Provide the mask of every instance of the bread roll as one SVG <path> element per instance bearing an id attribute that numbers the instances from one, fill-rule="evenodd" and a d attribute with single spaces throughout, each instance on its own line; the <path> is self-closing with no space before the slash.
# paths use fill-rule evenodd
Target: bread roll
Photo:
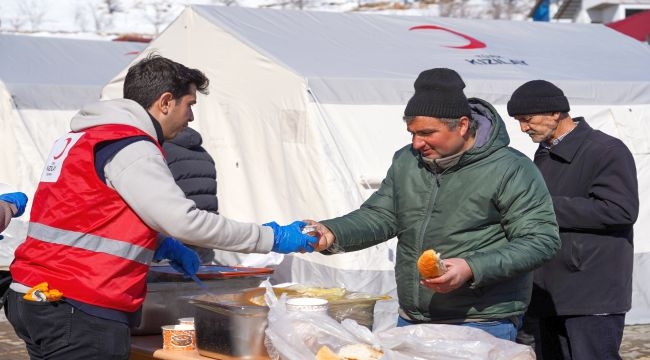
<path id="1" fill-rule="evenodd" d="M 422 277 L 426 279 L 430 278 L 434 278 L 440 276 L 446 272 L 446 269 L 442 260 L 439 253 L 436 253 L 434 250 L 430 249 L 423 252 L 419 258 L 417 262 L 417 266 L 420 273 Z"/>
<path id="2" fill-rule="evenodd" d="M 319 350 L 316 355 L 316 360 L 342 360 L 342 358 L 332 351 L 328 346 L 324 345 L 319 349 Z"/>
<path id="3" fill-rule="evenodd" d="M 338 352 L 338 356 L 345 360 L 379 360 L 383 355 L 383 351 L 377 350 L 366 344 L 359 343 L 343 346 Z"/>

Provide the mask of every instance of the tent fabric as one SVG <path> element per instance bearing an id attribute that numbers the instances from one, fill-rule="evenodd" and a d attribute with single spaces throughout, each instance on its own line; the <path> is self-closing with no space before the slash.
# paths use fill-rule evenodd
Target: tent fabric
<path id="1" fill-rule="evenodd" d="M 635 152 L 642 188 L 648 181 L 646 119 L 650 102 L 650 74 L 644 71 L 650 57 L 648 48 L 601 25 L 554 24 L 339 13 L 304 12 L 212 6 L 191 6 L 146 48 L 206 72 L 212 83 L 210 96 L 200 96 L 192 126 L 202 133 L 206 147 L 218 164 L 223 215 L 243 221 L 265 222 L 272 220 L 288 222 L 298 218 L 324 219 L 354 210 L 376 188 L 386 172 L 393 152 L 410 141 L 401 119 L 404 105 L 412 93 L 412 83 L 421 70 L 442 66 L 456 69 L 468 83 L 467 94 L 491 101 L 503 115 L 509 94 L 522 82 L 540 77 L 554 82 L 568 94 L 575 115 L 599 116 L 602 126 L 623 139 Z M 129 64 L 138 59 L 142 44 L 133 44 L 4 36 L 0 36 L 0 128 L 4 136 L 0 180 L 32 195 L 52 140 L 67 129 L 69 118 L 83 103 L 96 98 L 100 87 L 110 80 L 103 97 L 121 97 L 120 85 Z M 283 257 L 258 255 L 234 258 L 242 264 L 277 262 L 277 279 L 347 286 L 351 289 L 394 294 L 394 240 L 365 250 L 338 255 L 302 254 Z M 644 204 L 637 231 L 636 288 L 633 321 L 650 321 L 650 304 L 636 299 L 650 298 L 647 284 L 639 280 L 650 273 L 645 225 L 650 214 Z M 530 155 L 535 147 L 518 130 L 515 122 L 507 122 L 514 146 Z M 26 218 L 11 225 L 9 233 L 19 240 Z M 626 55 L 611 60 L 611 53 Z"/>
<path id="2" fill-rule="evenodd" d="M 642 42 L 650 42 L 650 10 L 646 10 L 618 21 L 612 22 L 606 25 L 610 28 L 620 32 Z"/>
<path id="3" fill-rule="evenodd" d="M 106 41 L 36 37 L 20 35 L 0 34 L 0 114 L 0 133 L 2 137 L 2 150 L 0 154 L 0 182 L 12 185 L 32 198 L 51 145 L 57 137 L 69 130 L 69 120 L 83 104 L 99 99 L 102 87 L 140 52 L 145 48 L 146 44 Z M 31 200 L 24 215 L 13 220 L 3 234 L 6 238 L 0 242 L 0 268 L 6 268 L 13 258 L 13 250 L 25 237 L 31 204 Z"/>
<path id="4" fill-rule="evenodd" d="M 457 70 L 467 83 L 466 94 L 491 101 L 505 120 L 513 147 L 532 157 L 536 147 L 520 130 L 517 122 L 507 117 L 506 104 L 512 92 L 525 81 L 546 78 L 562 88 L 569 99 L 573 116 L 585 116 L 592 125 L 622 139 L 631 149 L 637 161 L 641 198 L 647 198 L 650 179 L 648 153 L 650 102 L 650 73 L 645 70 L 650 62 L 650 48 L 602 25 L 527 22 L 298 11 L 196 5 L 188 7 L 139 57 L 153 51 L 205 72 L 212 82 L 209 96 L 199 96 L 191 126 L 203 134 L 204 146 L 215 159 L 219 176 L 220 213 L 233 219 L 262 223 L 272 220 L 284 223 L 299 219 L 323 219 L 339 216 L 355 209 L 377 188 L 388 168 L 394 151 L 411 142 L 402 119 L 405 104 L 413 92 L 413 82 L 421 70 L 443 66 Z M 302 254 L 283 256 L 224 254 L 231 265 L 275 265 L 274 280 L 346 287 L 351 290 L 395 294 L 394 265 L 396 239 L 367 249 L 340 255 Z M 641 280 L 650 275 L 650 207 L 642 202 L 640 218 L 636 225 L 634 296 L 632 311 L 627 316 L 628 323 L 650 323 L 650 285 Z M 103 89 L 104 98 L 119 98 L 126 67 Z M 379 328 L 395 325 L 395 301 L 386 304 L 376 324 Z"/>
<path id="5" fill-rule="evenodd" d="M 78 109 L 79 105 L 99 98 L 102 85 L 124 66 L 125 59 L 130 59 L 143 49 L 145 45 L 136 43 L 56 38 L 49 38 L 2 34 L 0 38 L 0 48 L 3 54 L 0 58 L 0 78 L 13 97 L 17 109 Z"/>
<path id="6" fill-rule="evenodd" d="M 594 37 L 606 44 L 617 42 L 617 49 L 631 57 L 647 55 L 648 51 L 631 42 L 626 42 L 616 33 L 601 25 L 593 24 L 543 23 L 445 18 L 432 18 L 345 13 L 282 11 L 257 11 L 246 8 L 234 8 L 218 11 L 210 7 L 195 6 L 196 13 L 229 32 L 240 40 L 306 78 L 309 86 L 323 103 L 335 103 L 404 104 L 412 92 L 413 75 L 426 68 L 452 66 L 468 81 L 468 88 L 491 102 L 505 103 L 510 92 L 500 93 L 494 90 L 514 88 L 532 77 L 567 83 L 576 80 L 584 96 L 575 100 L 580 104 L 597 104 L 616 101 L 618 96 L 610 86 L 621 84 L 621 89 L 636 90 L 625 96 L 635 103 L 648 103 L 650 96 L 646 86 L 634 88 L 646 78 L 639 79 L 635 59 L 617 58 L 617 72 L 604 71 L 599 73 L 590 64 L 596 59 L 606 59 L 612 54 L 608 46 L 593 46 Z M 472 41 L 465 37 L 480 41 L 486 48 L 458 50 Z M 571 40 L 570 56 L 558 56 L 557 50 L 568 49 L 566 42 L 568 36 Z M 503 76 L 504 71 L 493 71 L 491 64 L 507 68 L 508 76 Z M 579 79 L 591 78 L 589 86 Z"/>

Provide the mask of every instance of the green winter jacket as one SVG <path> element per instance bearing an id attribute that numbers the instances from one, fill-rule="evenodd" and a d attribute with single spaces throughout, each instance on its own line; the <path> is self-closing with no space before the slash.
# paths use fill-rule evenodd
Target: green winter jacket
<path id="1" fill-rule="evenodd" d="M 540 173 L 532 161 L 524 155 L 508 146 L 509 139 L 503 122 L 494 108 L 485 101 L 473 98 L 470 102 L 475 120 L 480 118 L 476 146 L 464 153 L 457 164 L 437 175 L 421 161 L 418 153 L 409 145 L 396 152 L 387 174 L 380 187 L 359 209 L 339 218 L 322 221 L 336 236 L 336 246 L 346 251 L 360 250 L 397 236 L 398 240 L 395 270 L 398 296 L 401 310 L 414 321 L 451 322 L 506 318 L 524 313 L 529 302 L 532 288 L 532 270 L 540 266 L 557 252 L 560 242 L 551 198 Z M 420 285 L 420 279 L 416 264 L 419 256 L 425 249 L 434 249 L 445 258 L 464 258 L 474 274 L 473 282 L 447 294 L 436 293 Z"/>

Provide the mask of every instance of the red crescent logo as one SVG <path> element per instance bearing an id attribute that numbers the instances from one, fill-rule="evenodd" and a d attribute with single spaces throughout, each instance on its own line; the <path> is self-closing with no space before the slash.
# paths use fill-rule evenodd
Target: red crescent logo
<path id="1" fill-rule="evenodd" d="M 59 154 L 54 156 L 53 159 L 56 160 L 63 155 L 63 154 L 70 143 L 72 139 L 70 138 L 66 138 L 66 143 L 62 150 Z"/>
<path id="2" fill-rule="evenodd" d="M 485 48 L 486 44 L 474 38 L 456 31 L 452 30 L 442 27 L 434 25 L 420 25 L 409 28 L 409 30 L 441 30 L 446 31 L 453 34 L 461 37 L 469 41 L 469 43 L 463 46 L 445 46 L 445 47 L 461 49 L 474 49 Z"/>

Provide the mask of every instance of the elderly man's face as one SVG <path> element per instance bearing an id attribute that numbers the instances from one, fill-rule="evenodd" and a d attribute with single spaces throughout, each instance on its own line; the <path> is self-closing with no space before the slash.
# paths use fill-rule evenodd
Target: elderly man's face
<path id="1" fill-rule="evenodd" d="M 514 117 L 520 124 L 521 131 L 527 133 L 531 138 L 534 143 L 540 143 L 544 141 L 549 142 L 555 138 L 555 133 L 559 123 L 559 113 L 547 113 L 545 114 L 519 115 Z"/>
<path id="2" fill-rule="evenodd" d="M 469 147 L 466 135 L 469 125 L 469 119 L 464 116 L 460 120 L 459 125 L 451 129 L 443 122 L 438 118 L 423 116 L 416 116 L 407 122 L 407 131 L 412 134 L 412 145 L 414 149 L 420 153 L 423 158 L 427 158 L 433 160 L 450 156 L 458 153 Z"/>

